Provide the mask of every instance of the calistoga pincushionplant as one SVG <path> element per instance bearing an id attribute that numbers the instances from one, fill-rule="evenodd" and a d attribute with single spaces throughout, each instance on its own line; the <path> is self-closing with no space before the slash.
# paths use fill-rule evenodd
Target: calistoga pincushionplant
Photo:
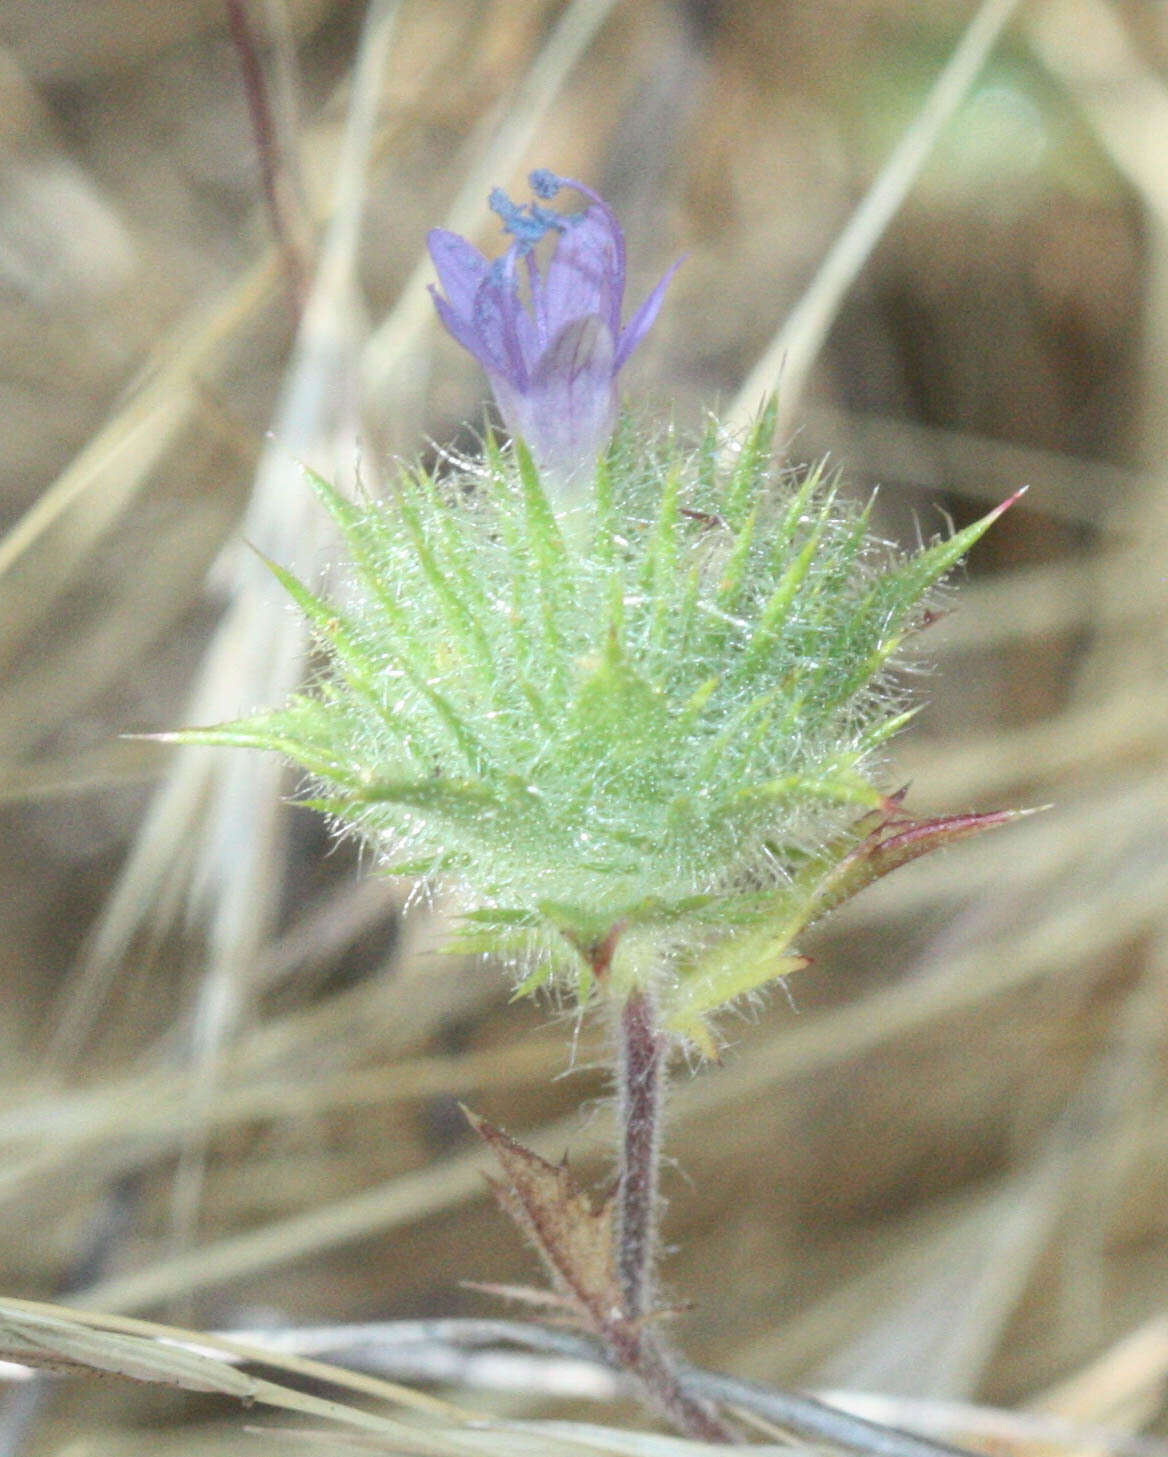
<path id="1" fill-rule="evenodd" d="M 384 497 L 352 500 L 316 476 L 308 480 L 344 538 L 343 569 L 327 595 L 271 566 L 317 634 L 325 667 L 294 701 L 235 723 L 185 732 L 184 739 L 280 751 L 306 774 L 306 800 L 370 848 L 379 869 L 453 885 L 462 899 L 464 943 L 502 954 L 525 992 L 547 985 L 612 1015 L 622 1124 L 621 1168 L 611 1217 L 612 1285 L 568 1267 L 585 1256 L 548 1248 L 547 1217 L 529 1203 L 560 1199 L 560 1220 L 583 1241 L 574 1192 L 530 1191 L 540 1161 L 491 1130 L 507 1172 L 513 1211 L 538 1244 L 562 1298 L 686 1431 L 718 1435 L 721 1420 L 685 1393 L 651 1322 L 660 1086 L 671 1047 L 715 1053 L 719 1012 L 802 965 L 797 937 L 814 919 L 906 860 L 1011 818 L 1011 814 L 910 819 L 889 772 L 888 743 L 914 711 L 902 673 L 934 608 L 938 585 L 1003 510 L 906 554 L 872 535 L 867 514 L 824 468 L 793 474 L 775 464 L 773 410 L 764 407 L 746 437 L 727 443 L 716 421 L 694 442 L 619 409 L 619 374 L 663 306 L 672 268 L 626 322 L 624 233 L 605 201 L 585 185 L 537 171 L 530 206 L 491 196 L 512 242 L 493 262 L 455 233 L 431 233 L 440 319 L 485 368 L 508 438 L 487 441 L 481 461 L 399 468 Z M 571 192 L 585 205 L 564 213 L 549 204 Z"/>

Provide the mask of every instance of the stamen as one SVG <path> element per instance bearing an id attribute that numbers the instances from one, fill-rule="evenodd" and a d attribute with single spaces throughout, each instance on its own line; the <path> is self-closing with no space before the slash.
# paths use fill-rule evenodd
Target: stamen
<path id="1" fill-rule="evenodd" d="M 534 246 L 549 231 L 549 224 L 510 199 L 502 188 L 497 187 L 490 193 L 489 206 L 500 218 L 506 231 L 526 247 Z"/>
<path id="2" fill-rule="evenodd" d="M 529 182 L 534 193 L 545 201 L 555 197 L 564 184 L 563 179 L 549 169 L 544 168 L 533 171 L 529 176 Z"/>
<path id="3" fill-rule="evenodd" d="M 520 253 L 526 253 L 551 231 L 563 232 L 578 222 L 582 214 L 564 215 L 535 203 L 525 207 L 513 202 L 502 188 L 497 187 L 490 193 L 489 206 L 502 220 L 505 231 L 515 237 Z M 533 176 L 533 187 L 539 196 L 549 198 L 559 190 L 560 183 L 553 173 L 543 171 Z M 538 175 L 541 184 L 536 188 L 534 180 Z"/>

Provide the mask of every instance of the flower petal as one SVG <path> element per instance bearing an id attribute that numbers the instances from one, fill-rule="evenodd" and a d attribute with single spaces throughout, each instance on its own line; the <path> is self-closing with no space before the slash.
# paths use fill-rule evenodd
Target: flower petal
<path id="1" fill-rule="evenodd" d="M 616 375 L 654 322 L 676 266 L 668 271 L 625 328 L 620 327 L 626 281 L 625 240 L 621 225 L 604 198 L 583 183 L 537 171 L 532 177 L 533 192 L 545 202 L 565 188 L 578 191 L 587 203 L 583 212 L 565 216 L 536 202 L 520 207 L 497 189 L 489 201 L 516 242 L 494 263 L 460 235 L 438 228 L 429 235 L 430 250 L 445 295 L 431 289 L 443 325 L 485 368 L 507 428 L 526 440 L 540 466 L 568 481 L 591 467 L 613 430 L 617 411 Z M 557 234 L 546 267 L 542 269 L 534 247 L 550 232 Z M 526 269 L 522 296 L 519 274 Z"/>
<path id="2" fill-rule="evenodd" d="M 667 271 L 630 320 L 628 324 L 620 335 L 614 359 L 614 372 L 619 371 L 647 334 L 655 320 L 663 302 L 667 289 L 685 257 L 678 259 Z"/>
<path id="3" fill-rule="evenodd" d="M 472 309 L 474 326 L 486 355 L 482 362 L 507 375 L 518 388 L 526 388 L 533 356 L 530 321 L 518 296 L 514 278 L 515 255 L 513 250 L 494 266 L 475 294 Z"/>
<path id="4" fill-rule="evenodd" d="M 618 334 L 625 281 L 623 239 L 616 236 L 619 226 L 601 208 L 591 207 L 559 239 L 540 288 L 533 291 L 536 318 L 543 342 L 554 341 L 565 326 L 590 315 L 597 315 L 604 321 L 614 338 Z"/>
<path id="5" fill-rule="evenodd" d="M 521 406 L 522 419 L 519 429 L 538 462 L 565 481 L 591 468 L 610 436 L 615 423 L 617 407 L 613 365 L 614 339 L 606 322 L 594 314 L 565 325 L 539 361 L 531 377 L 530 386 Z"/>
<path id="6" fill-rule="evenodd" d="M 430 285 L 429 289 L 436 309 L 444 325 L 453 338 L 478 360 L 481 365 L 488 368 L 496 367 L 492 351 L 488 348 L 474 323 L 457 312 L 434 286 Z"/>
<path id="7" fill-rule="evenodd" d="M 457 313 L 468 319 L 472 318 L 472 310 L 475 294 L 489 272 L 491 265 L 483 254 L 463 237 L 446 229 L 432 229 L 428 235 L 427 244 L 442 287 L 450 304 Z"/>

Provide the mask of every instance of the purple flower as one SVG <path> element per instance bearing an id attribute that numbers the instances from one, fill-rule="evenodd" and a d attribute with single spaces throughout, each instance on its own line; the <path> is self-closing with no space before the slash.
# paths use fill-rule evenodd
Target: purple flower
<path id="1" fill-rule="evenodd" d="M 429 233 L 429 247 L 445 296 L 430 288 L 445 328 L 484 366 L 507 429 L 524 439 L 538 463 L 563 481 L 591 469 L 614 429 L 618 402 L 616 376 L 653 324 L 677 263 L 672 266 L 626 325 L 621 322 L 626 273 L 624 233 L 610 208 L 598 194 L 583 184 L 542 170 L 531 173 L 532 190 L 545 201 L 568 187 L 590 200 L 585 212 L 565 216 L 536 202 L 524 209 L 496 188 L 489 202 L 516 242 L 493 263 L 463 237 L 441 228 Z M 556 234 L 554 252 L 542 273 L 532 249 L 549 231 Z M 528 299 L 520 297 L 521 282 L 526 282 Z"/>

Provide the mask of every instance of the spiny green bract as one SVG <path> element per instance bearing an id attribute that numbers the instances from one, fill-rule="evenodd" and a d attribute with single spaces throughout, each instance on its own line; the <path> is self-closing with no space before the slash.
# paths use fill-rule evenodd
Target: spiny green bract
<path id="1" fill-rule="evenodd" d="M 468 891 L 474 925 L 488 941 L 552 945 L 586 980 L 590 948 L 619 924 L 634 977 L 640 942 L 707 956 L 720 937 L 767 918 L 798 867 L 885 799 L 871 777 L 874 753 L 906 717 L 888 671 L 930 588 L 976 540 L 991 519 L 906 558 L 870 537 L 866 513 L 844 503 L 822 470 L 797 481 L 773 468 L 769 412 L 736 451 L 716 450 L 716 432 L 688 454 L 672 438 L 649 445 L 627 425 L 601 463 L 590 505 L 558 516 L 522 443 L 442 481 L 420 471 L 403 473 L 390 500 L 354 504 L 318 478 L 312 484 L 345 537 L 350 577 L 340 600 L 326 603 L 277 566 L 272 568 L 315 627 L 329 664 L 315 688 L 280 711 L 186 738 L 280 750 L 312 776 L 315 804 L 368 841 L 387 870 L 456 880 Z M 724 974 L 727 986 L 766 978 L 742 969 Z"/>

